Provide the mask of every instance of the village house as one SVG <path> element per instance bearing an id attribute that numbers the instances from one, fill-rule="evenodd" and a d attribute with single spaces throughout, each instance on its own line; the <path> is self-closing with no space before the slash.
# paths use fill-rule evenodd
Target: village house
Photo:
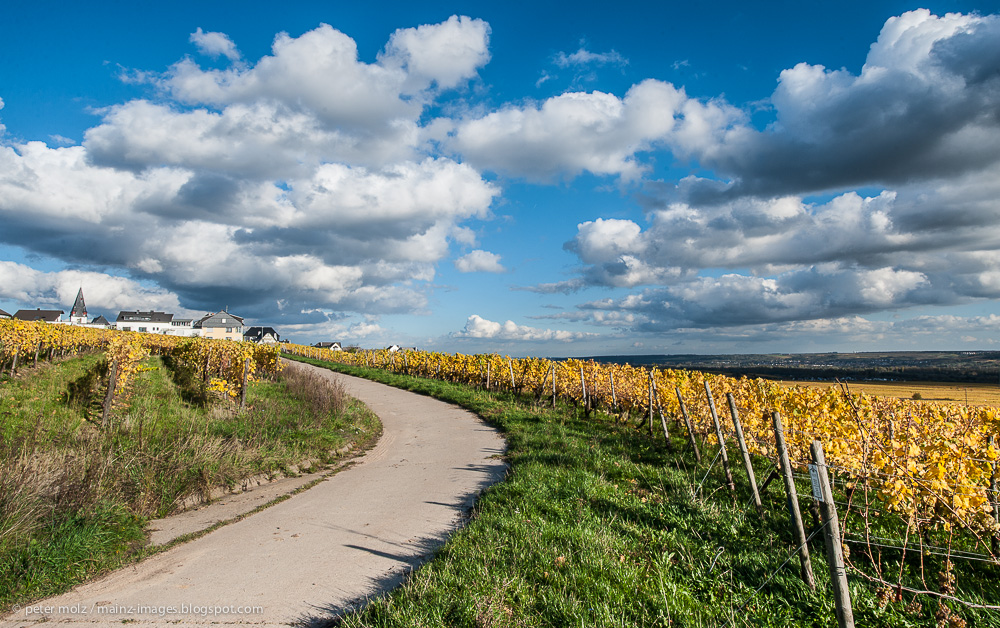
<path id="1" fill-rule="evenodd" d="M 245 328 L 243 318 L 232 314 L 224 310 L 214 314 L 208 314 L 193 323 L 193 328 L 200 331 L 199 336 L 209 338 L 242 341 Z"/>
<path id="2" fill-rule="evenodd" d="M 273 327 L 246 327 L 243 318 L 230 313 L 225 309 L 216 313 L 209 313 L 196 320 L 177 318 L 171 313 L 151 310 L 120 311 L 114 323 L 109 322 L 103 315 L 89 320 L 82 287 L 78 291 L 68 318 L 62 319 L 64 311 L 60 310 L 25 309 L 19 310 L 12 316 L 0 309 L 0 318 L 13 318 L 26 321 L 40 321 L 78 326 L 101 328 L 113 328 L 124 331 L 191 337 L 200 337 L 241 341 L 245 340 L 261 343 L 280 343 L 280 336 Z"/>
<path id="3" fill-rule="evenodd" d="M 243 341 L 252 342 L 260 344 L 276 344 L 280 342 L 280 336 L 272 327 L 252 326 L 247 328 L 243 336 Z"/>
<path id="4" fill-rule="evenodd" d="M 326 341 L 322 342 L 318 342 L 311 346 L 316 348 L 327 349 L 334 351 L 342 351 L 342 347 L 340 342 L 329 342 Z"/>
<path id="5" fill-rule="evenodd" d="M 52 323 L 58 323 L 65 311 L 60 310 L 44 310 L 37 308 L 34 310 L 19 310 L 15 313 L 13 318 L 24 321 L 42 321 Z"/>
<path id="6" fill-rule="evenodd" d="M 172 324 L 173 314 L 155 311 L 120 311 L 114 326 L 119 330 L 158 334 L 170 334 L 174 328 Z"/>
<path id="7" fill-rule="evenodd" d="M 90 327 L 109 328 L 113 327 L 112 323 L 106 319 L 103 315 L 99 315 L 92 320 L 88 325 Z"/>
<path id="8" fill-rule="evenodd" d="M 209 313 L 197 320 L 176 318 L 170 313 L 155 311 L 121 311 L 114 325 L 119 330 L 190 337 L 200 337 L 240 341 L 244 340 L 244 319 L 224 310 L 217 313 Z M 272 329 L 266 328 L 277 338 L 277 333 Z"/>

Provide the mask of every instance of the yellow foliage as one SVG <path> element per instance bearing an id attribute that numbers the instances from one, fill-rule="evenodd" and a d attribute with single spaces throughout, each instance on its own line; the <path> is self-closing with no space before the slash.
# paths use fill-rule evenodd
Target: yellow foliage
<path id="1" fill-rule="evenodd" d="M 790 458 L 798 468 L 809 462 L 809 443 L 817 439 L 824 444 L 826 459 L 834 473 L 854 485 L 867 485 L 893 510 L 938 524 L 990 532 L 998 527 L 990 515 L 988 489 L 993 465 L 1000 457 L 998 445 L 989 446 L 989 436 L 1000 431 L 996 408 L 940 405 L 846 393 L 835 388 L 786 387 L 768 380 L 727 377 L 683 370 L 652 369 L 657 395 L 653 408 L 662 407 L 664 414 L 680 420 L 678 392 L 683 399 L 695 430 L 714 443 L 715 436 L 704 387 L 708 383 L 726 433 L 734 433 L 725 400 L 728 393 L 733 395 L 750 452 L 774 459 L 775 451 L 771 412 L 779 412 L 783 419 Z M 585 397 L 616 412 L 644 415 L 649 411 L 650 371 L 626 365 L 577 360 L 552 361 L 536 358 L 513 359 L 495 354 L 470 355 L 415 351 L 389 352 L 385 350 L 341 352 L 289 344 L 287 350 L 307 357 L 474 385 L 484 385 L 541 396 L 555 395 L 579 403 Z"/>
<path id="2" fill-rule="evenodd" d="M 41 322 L 26 322 L 13 319 L 2 319 L 0 323 L 0 364 L 9 361 L 17 354 L 20 363 L 34 356 L 37 349 L 53 349 L 75 354 L 85 351 L 98 350 L 105 351 L 110 364 L 116 367 L 115 398 L 126 398 L 135 374 L 140 371 L 139 362 L 153 351 L 160 353 L 171 352 L 177 359 L 208 378 L 224 384 L 224 393 L 231 398 L 237 396 L 243 384 L 245 371 L 247 383 L 262 375 L 280 372 L 280 349 L 273 345 L 258 345 L 253 343 L 182 337 L 90 328 Z"/>

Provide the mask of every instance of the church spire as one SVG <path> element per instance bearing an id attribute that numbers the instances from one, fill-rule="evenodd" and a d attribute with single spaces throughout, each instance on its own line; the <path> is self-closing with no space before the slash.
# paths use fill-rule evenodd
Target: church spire
<path id="1" fill-rule="evenodd" d="M 70 313 L 70 322 L 79 324 L 87 322 L 88 316 L 83 294 L 81 286 L 78 292 L 73 306 Z"/>

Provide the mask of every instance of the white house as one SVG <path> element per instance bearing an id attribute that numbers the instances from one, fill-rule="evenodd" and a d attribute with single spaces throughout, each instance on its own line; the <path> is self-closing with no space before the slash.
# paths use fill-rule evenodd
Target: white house
<path id="1" fill-rule="evenodd" d="M 138 311 L 121 311 L 115 322 L 116 329 L 126 331 L 135 331 L 144 333 L 163 334 L 169 334 L 174 328 L 172 324 L 173 314 L 163 312 L 151 311 L 146 312 Z"/>

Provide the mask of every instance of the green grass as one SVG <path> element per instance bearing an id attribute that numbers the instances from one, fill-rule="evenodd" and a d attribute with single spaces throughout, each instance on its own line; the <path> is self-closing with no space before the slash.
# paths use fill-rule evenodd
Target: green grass
<path id="1" fill-rule="evenodd" d="M 148 520 L 168 514 L 184 500 L 218 487 L 234 486 L 250 476 L 286 473 L 308 461 L 314 469 L 342 458 L 347 444 L 361 451 L 375 443 L 382 428 L 375 415 L 337 389 L 292 372 L 278 380 L 257 382 L 248 389 L 246 410 L 239 412 L 233 403 L 220 402 L 202 407 L 186 403 L 172 373 L 157 356 L 146 360 L 129 396 L 104 427 L 86 417 L 88 404 L 66 402 L 67 387 L 101 362 L 101 355 L 90 355 L 20 371 L 17 377 L 0 386 L 0 613 L 11 606 L 54 594 L 95 575 L 146 555 L 144 525 Z"/>
<path id="2" fill-rule="evenodd" d="M 63 397 L 69 383 L 77 379 L 96 366 L 103 357 L 99 354 L 90 354 L 55 364 L 42 362 L 35 368 L 22 367 L 18 369 L 18 376 L 11 380 L 5 376 L 0 386 L 0 439 L 8 441 L 33 435 L 37 438 L 54 440 L 72 433 L 81 424 L 79 412 L 64 403 Z"/>
<path id="3" fill-rule="evenodd" d="M 95 574 L 119 567 L 129 562 L 144 542 L 143 519 L 129 512 L 119 504 L 100 504 L 94 506 L 91 512 L 58 513 L 25 542 L 9 544 L 0 554 L 0 609 L 15 603 L 59 593 Z"/>
<path id="4" fill-rule="evenodd" d="M 598 413 L 587 418 L 571 407 L 540 408 L 513 396 L 373 370 L 312 362 L 455 403 L 475 412 L 502 430 L 508 442 L 509 478 L 484 493 L 465 526 L 400 588 L 336 622 L 345 626 L 800 626 L 830 626 L 836 623 L 820 535 L 811 545 L 818 592 L 812 592 L 800 579 L 797 557 L 782 565 L 793 549 L 781 486 L 773 483 L 765 497 L 765 516 L 743 509 L 750 495 L 741 492 L 736 502 L 725 493 L 718 469 L 706 480 L 704 493 L 696 497 L 693 490 L 708 468 L 697 468 L 678 438 L 670 451 L 661 440 Z M 937 602 L 925 597 L 919 613 L 905 608 L 913 596 L 879 605 L 873 587 L 855 577 L 850 584 L 858 626 L 933 626 Z M 960 595 L 972 595 L 989 604 L 1000 604 L 1000 570 L 995 566 L 961 564 L 958 579 Z M 1000 615 L 995 611 L 958 611 L 973 626 L 1000 626 Z M 886 555 L 887 569 L 897 568 Z"/>

